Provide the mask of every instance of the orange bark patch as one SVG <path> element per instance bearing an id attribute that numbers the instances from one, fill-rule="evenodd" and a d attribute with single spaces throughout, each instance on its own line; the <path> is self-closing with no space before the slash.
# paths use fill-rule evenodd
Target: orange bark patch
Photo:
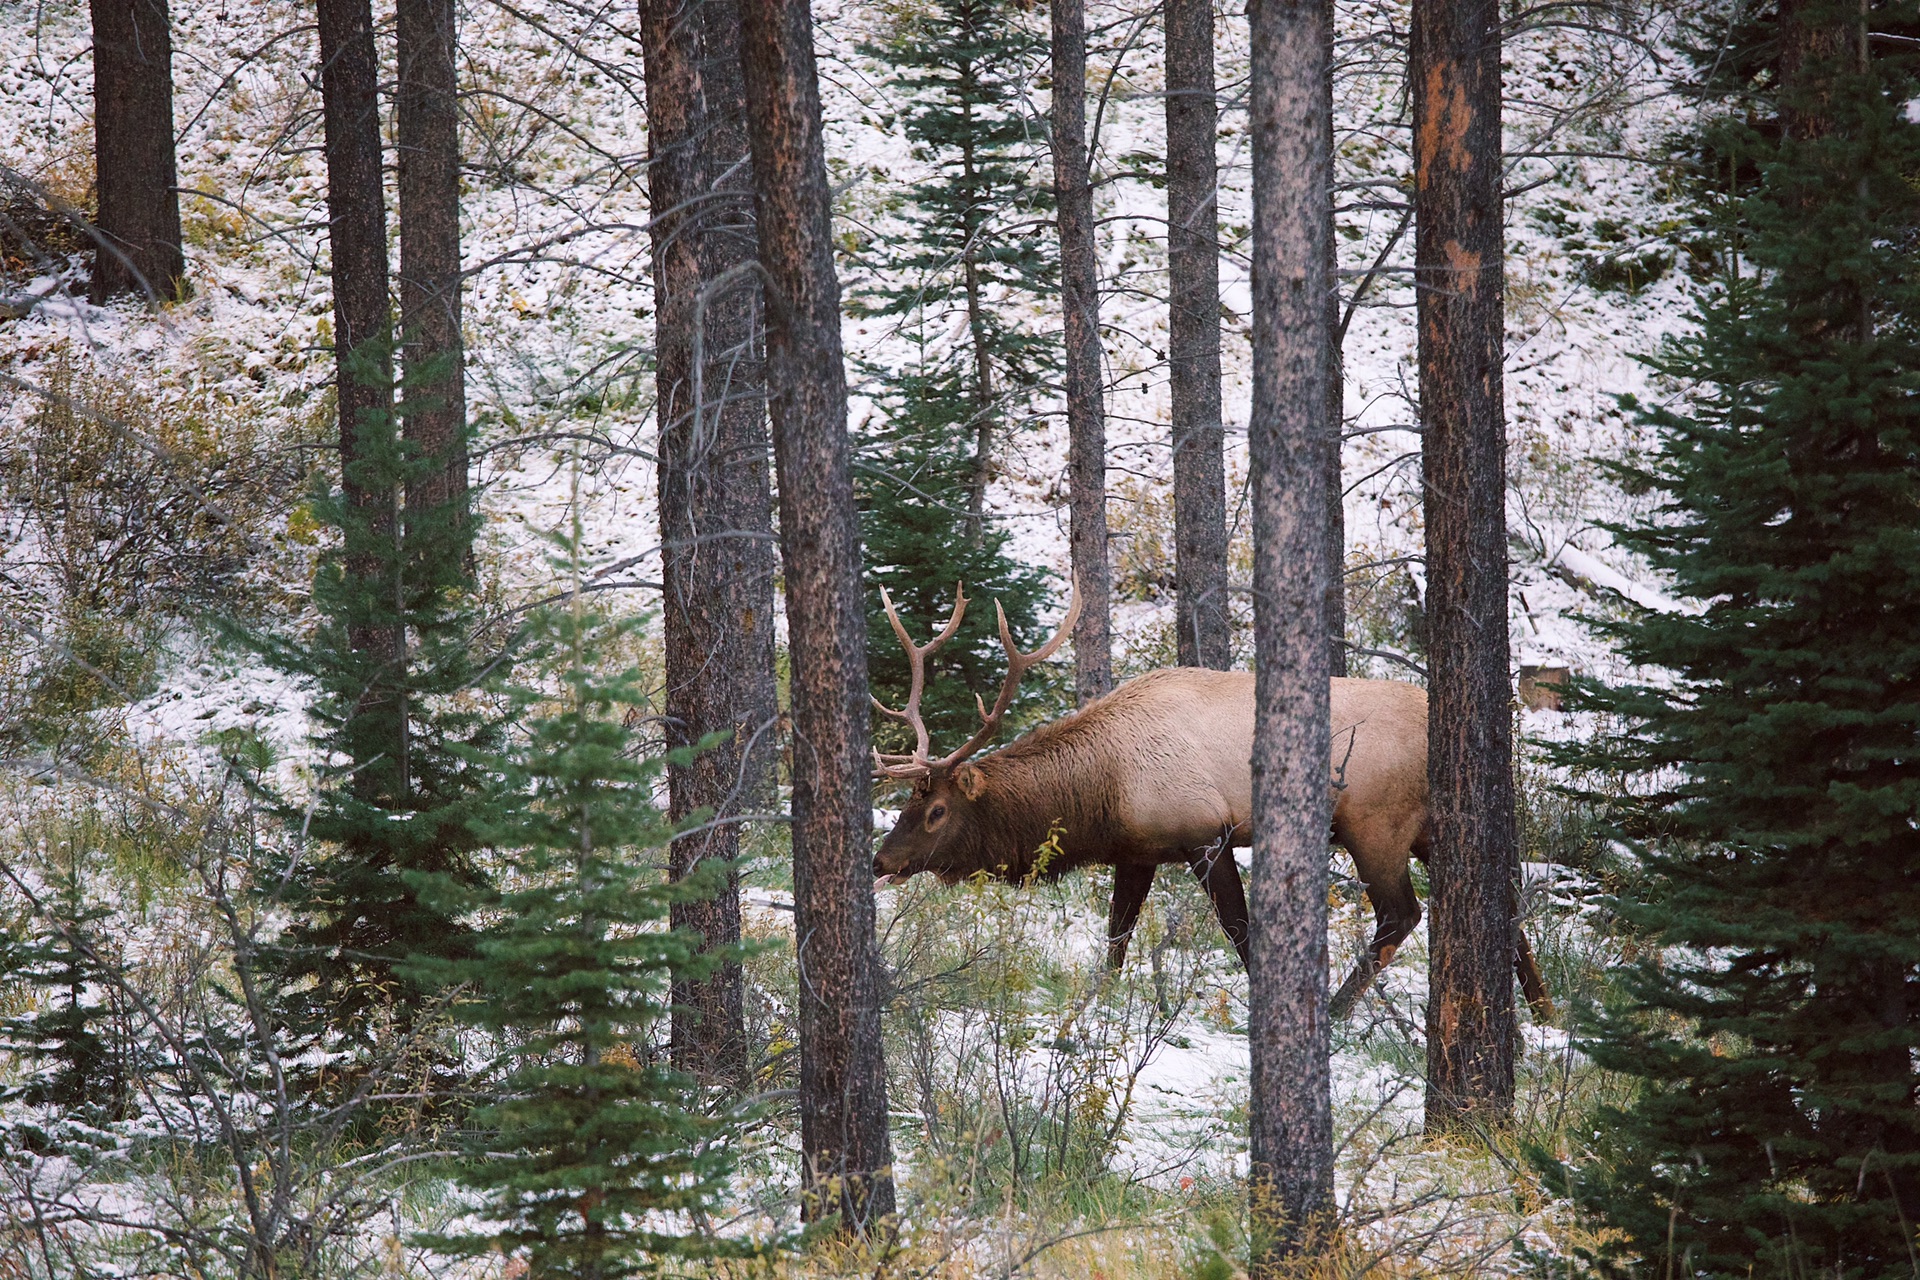
<path id="1" fill-rule="evenodd" d="M 1449 240 L 1444 248 L 1450 278 L 1449 287 L 1460 294 L 1470 296 L 1477 292 L 1480 282 L 1483 258 L 1481 253 L 1468 250 L 1456 240 Z"/>
<path id="2" fill-rule="evenodd" d="M 1454 69 L 1448 62 L 1429 67 L 1426 73 L 1425 114 L 1418 122 L 1416 181 L 1424 188 L 1441 165 L 1457 173 L 1464 173 L 1471 167 L 1472 157 L 1466 141 L 1472 118 L 1465 87 L 1449 73 Z"/>

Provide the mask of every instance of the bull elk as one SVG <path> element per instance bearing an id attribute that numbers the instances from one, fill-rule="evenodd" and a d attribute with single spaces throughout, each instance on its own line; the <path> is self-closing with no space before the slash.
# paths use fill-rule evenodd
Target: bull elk
<path id="1" fill-rule="evenodd" d="M 882 884 L 929 871 L 949 885 L 981 872 L 1014 882 L 1097 864 L 1114 867 L 1107 963 L 1119 968 L 1156 872 L 1162 864 L 1185 863 L 1206 890 L 1223 930 L 1245 963 L 1249 955 L 1248 911 L 1242 879 L 1231 849 L 1250 846 L 1254 679 L 1252 674 L 1191 668 L 1155 670 L 975 761 L 969 758 L 995 737 L 1024 673 L 1055 654 L 1070 633 L 1081 608 L 1077 590 L 1058 632 L 1035 652 L 1019 652 L 997 602 L 998 625 L 1009 668 L 991 711 L 976 697 L 982 725 L 964 745 L 935 760 L 920 707 L 928 659 L 957 632 L 969 602 L 961 591 L 945 627 L 924 645 L 915 645 L 883 587 L 884 610 L 910 661 L 909 694 L 902 710 L 873 705 L 911 728 L 916 743 L 909 754 L 875 754 L 876 778 L 912 783 L 911 795 L 875 857 L 875 872 Z M 1394 681 L 1335 678 L 1330 689 L 1334 743 L 1330 780 L 1336 792 L 1331 836 L 1349 852 L 1376 914 L 1376 930 L 1366 956 L 1333 999 L 1334 1015 L 1342 1016 L 1399 948 L 1422 915 L 1408 867 L 1410 857 L 1426 858 L 1429 842 L 1426 691 Z M 1540 1015 L 1551 1016 L 1552 1004 L 1525 939 L 1517 930 L 1515 965 L 1526 996 Z"/>

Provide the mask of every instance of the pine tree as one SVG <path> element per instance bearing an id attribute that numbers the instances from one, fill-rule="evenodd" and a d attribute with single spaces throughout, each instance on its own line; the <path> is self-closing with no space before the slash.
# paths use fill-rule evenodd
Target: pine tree
<path id="1" fill-rule="evenodd" d="M 411 378 L 396 413 L 364 413 L 357 452 L 340 487 L 318 489 L 310 503 L 314 516 L 337 535 L 317 566 L 311 599 L 320 619 L 310 638 L 239 635 L 277 668 L 314 688 L 312 740 L 320 762 L 312 801 L 279 797 L 280 814 L 303 835 L 285 875 L 262 887 L 293 913 L 293 926 L 279 939 L 272 965 L 287 983 L 296 1018 L 312 1033 L 328 1026 L 352 1040 L 364 1040 L 387 1010 L 417 1008 L 430 991 L 399 975 L 398 966 L 414 957 L 466 955 L 471 931 L 453 915 L 421 898 L 419 876 L 448 877 L 476 889 L 484 885 L 470 826 L 484 802 L 485 779 L 471 754 L 496 743 L 503 718 L 475 693 L 492 661 L 465 577 L 464 547 L 470 544 L 472 519 L 461 501 L 414 513 L 403 527 L 349 496 L 356 492 L 397 492 L 439 472 L 444 460 L 402 439 L 398 425 L 410 411 Z M 398 658 L 356 642 L 371 631 L 403 637 Z M 362 376 L 381 376 L 377 361 Z"/>
<path id="2" fill-rule="evenodd" d="M 502 1072 L 486 1104 L 473 1114 L 471 1155 L 459 1168 L 460 1181 L 483 1195 L 480 1212 L 495 1228 L 447 1243 L 466 1252 L 525 1253 L 531 1276 L 609 1279 L 650 1270 L 650 1261 L 712 1247 L 675 1226 L 713 1201 L 732 1163 L 718 1123 L 699 1114 L 699 1088 L 662 1059 L 673 977 L 699 977 L 731 956 L 702 946 L 699 934 L 664 928 L 673 904 L 713 896 L 722 867 L 709 863 L 677 881 L 665 875 L 664 852 L 673 828 L 654 801 L 666 759 L 643 757 L 622 713 L 649 700 L 642 673 L 629 669 L 606 674 L 615 648 L 634 628 L 594 614 L 576 593 L 570 603 L 534 620 L 534 663 L 557 676 L 558 695 L 521 687 L 507 696 L 516 711 L 536 711 L 514 749 L 474 758 L 497 782 L 475 832 L 503 857 L 502 890 L 479 892 L 446 878 L 429 895 L 449 910 L 478 908 L 493 920 L 461 960 L 419 962 L 405 970 L 414 982 L 463 987 L 454 1015 L 503 1045 Z"/>
<path id="3" fill-rule="evenodd" d="M 1228 541 L 1221 392 L 1220 253 L 1217 146 L 1220 110 L 1215 77 L 1215 28 L 1213 0 L 1169 0 L 1165 6 L 1167 251 L 1169 300 L 1168 383 L 1172 431 L 1177 643 L 1180 665 L 1232 669 L 1232 631 L 1228 600 Z"/>
<path id="4" fill-rule="evenodd" d="M 1823 0 L 1784 7 L 1735 33 L 1731 48 L 1774 50 L 1697 140 L 1701 179 L 1721 186 L 1709 223 L 1727 271 L 1700 298 L 1695 332 L 1665 348 L 1655 367 L 1694 392 L 1683 408 L 1644 410 L 1662 441 L 1652 461 L 1622 474 L 1661 501 L 1650 520 L 1616 534 L 1666 574 L 1691 609 L 1646 614 L 1606 627 L 1629 662 L 1673 672 L 1673 681 L 1591 690 L 1589 703 L 1616 716 L 1619 729 L 1565 759 L 1638 778 L 1643 799 L 1619 818 L 1641 837 L 1642 870 L 1617 907 L 1649 945 L 1587 1037 L 1593 1060 L 1637 1081 L 1632 1101 L 1597 1118 L 1600 1148 L 1570 1181 L 1579 1201 L 1622 1233 L 1602 1255 L 1618 1274 L 1684 1271 L 1691 1276 L 1911 1276 L 1920 1216 L 1920 911 L 1920 622 L 1912 603 L 1920 594 L 1920 248 L 1910 175 L 1920 170 L 1920 131 L 1904 114 L 1916 90 L 1909 57 L 1867 60 L 1861 10 Z"/>
<path id="5" fill-rule="evenodd" d="M 422 468 L 403 498 L 407 518 L 413 520 L 448 503 L 467 503 L 469 486 L 461 325 L 459 92 L 457 19 L 453 0 L 398 0 L 395 7 L 397 81 L 395 90 L 396 170 L 401 257 L 398 281 L 404 364 L 415 404 L 405 431 L 422 455 L 436 456 L 439 468 Z M 464 562 L 471 560 L 471 547 L 455 542 L 446 549 Z"/>
<path id="6" fill-rule="evenodd" d="M 977 723 L 973 697 L 993 699 L 1003 662 L 990 599 L 1002 604 L 1017 637 L 1030 631 L 1047 590 L 1043 575 L 1012 560 L 1005 532 L 988 524 L 983 506 L 995 451 L 1008 432 L 1026 420 L 1058 367 L 1057 346 L 1021 316 L 1019 302 L 1052 296 L 1058 272 L 1043 232 L 1048 202 L 1039 169 L 1044 130 L 1022 102 L 1027 84 L 1045 57 L 1046 44 L 1012 0 L 942 0 L 933 6 L 896 13 L 888 38 L 861 51 L 889 70 L 888 85 L 906 104 L 893 121 L 935 173 L 911 191 L 900 213 L 909 230 L 900 242 L 876 246 L 868 261 L 888 283 L 871 285 L 854 300 L 855 314 L 898 318 L 913 357 L 901 367 L 867 366 L 865 372 L 878 383 L 882 421 L 862 438 L 858 491 L 869 574 L 888 588 L 903 617 L 937 624 L 949 614 L 957 582 L 977 601 L 960 632 L 930 664 L 925 719 L 938 740 L 968 737 Z M 874 590 L 868 596 L 869 675 L 876 696 L 896 707 L 906 698 L 909 671 Z M 883 719 L 874 724 L 881 745 L 898 748 L 899 725 Z"/>
<path id="7" fill-rule="evenodd" d="M 96 253 L 90 293 L 96 303 L 123 292 L 154 301 L 181 299 L 186 290 L 175 148 L 170 17 L 166 0 L 92 0 L 95 166 L 98 207 L 94 232 Z"/>
<path id="8" fill-rule="evenodd" d="M 6 1126 L 11 1140 L 35 1147 L 60 1141 L 59 1130 L 76 1122 L 85 1127 L 121 1117 L 128 1082 L 125 1067 L 102 1030 L 102 1020 L 111 1015 L 97 957 L 79 940 L 111 912 L 87 901 L 79 841 L 70 836 L 64 863 L 49 865 L 40 910 L 29 920 L 24 937 L 0 937 L 0 974 L 9 983 L 44 993 L 39 1001 L 0 1017 L 0 1047 L 25 1068 L 14 1082 L 0 1087 L 0 1104 L 51 1108 L 57 1115 L 52 1131 L 18 1111 Z"/>
<path id="9" fill-rule="evenodd" d="M 974 696 L 993 704 L 1007 661 L 998 640 L 994 600 L 1004 608 L 1017 642 L 1034 632 L 1039 606 L 1049 593 L 1045 574 L 1011 559 L 1006 531 L 986 525 L 977 544 L 961 536 L 956 524 L 962 512 L 971 465 L 963 438 L 949 430 L 948 407 L 934 390 L 915 396 L 916 377 L 902 377 L 899 415 L 863 442 L 870 454 L 884 459 L 884 472 L 870 467 L 855 481 L 861 503 L 863 543 L 871 580 L 884 587 L 919 644 L 942 625 L 953 609 L 955 586 L 962 586 L 971 604 L 956 637 L 929 659 L 922 711 L 936 746 L 964 742 L 980 724 Z M 888 622 L 877 588 L 866 595 L 870 682 L 875 696 L 896 709 L 905 703 L 910 679 L 909 663 Z M 912 743 L 897 720 L 875 720 L 875 743 L 883 750 L 898 750 Z M 1031 679 L 1011 716 L 1059 700 L 1045 681 Z"/>
<path id="10" fill-rule="evenodd" d="M 777 710 L 774 632 L 776 574 L 764 375 L 762 284 L 747 268 L 759 260 L 736 1 L 702 0 L 691 15 L 683 0 L 644 0 L 640 7 L 647 94 L 654 279 L 665 726 L 668 747 L 690 745 L 716 730 L 731 729 L 729 742 L 667 772 L 671 814 L 679 817 L 709 807 L 727 816 L 768 808 L 771 798 Z M 728 963 L 703 982 L 682 981 L 676 988 L 672 1039 L 675 1064 L 709 1078 L 748 1079 L 749 1057 L 742 969 Z M 723 948 L 738 944 L 741 926 L 737 875 L 710 902 L 682 904 L 673 920 Z M 723 822 L 672 846 L 669 862 L 676 875 L 705 860 L 735 862 L 741 851 L 741 825 Z"/>
<path id="11" fill-rule="evenodd" d="M 1443 1128 L 1471 1115 L 1478 1124 L 1512 1114 L 1516 1021 L 1512 967 L 1519 860 L 1512 771 L 1505 511 L 1504 318 L 1501 10 L 1494 0 L 1415 0 L 1410 13 L 1408 52 L 1417 172 L 1414 179 L 1419 375 L 1430 707 L 1428 759 L 1431 795 L 1427 1124 Z"/>
<path id="12" fill-rule="evenodd" d="M 871 738 L 866 712 L 868 685 L 861 624 L 860 541 L 853 486 L 841 305 L 811 7 L 807 0 L 740 0 L 740 45 L 766 315 L 767 387 L 779 493 L 779 519 L 789 641 L 793 872 L 796 946 L 803 1217 L 811 1221 L 837 1218 L 842 1231 L 864 1234 L 883 1228 L 896 1209 L 880 1019 L 885 979 L 876 936 L 872 873 Z"/>
<path id="13" fill-rule="evenodd" d="M 1324 118 L 1332 109 L 1326 63 L 1329 11 L 1324 5 L 1257 0 L 1249 8 L 1251 71 L 1249 103 L 1254 209 L 1252 240 L 1254 410 L 1249 423 L 1250 491 L 1254 522 L 1255 692 L 1252 779 L 1254 854 L 1249 964 L 1249 1221 L 1253 1235 L 1249 1274 L 1260 1280 L 1298 1274 L 1298 1255 L 1316 1241 L 1333 1202 L 1333 1143 L 1327 973 L 1326 836 L 1332 813 L 1324 766 L 1330 752 L 1330 692 L 1325 635 L 1324 441 L 1328 427 L 1328 266 L 1333 249 L 1324 212 L 1331 188 L 1332 157 Z"/>

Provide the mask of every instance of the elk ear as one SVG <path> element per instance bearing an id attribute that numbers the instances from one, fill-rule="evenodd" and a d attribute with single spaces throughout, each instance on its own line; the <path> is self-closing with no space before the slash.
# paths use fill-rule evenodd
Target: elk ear
<path id="1" fill-rule="evenodd" d="M 959 788 L 969 801 L 977 800 L 984 790 L 986 779 L 978 769 L 969 764 L 962 764 L 956 771 L 954 779 Z"/>

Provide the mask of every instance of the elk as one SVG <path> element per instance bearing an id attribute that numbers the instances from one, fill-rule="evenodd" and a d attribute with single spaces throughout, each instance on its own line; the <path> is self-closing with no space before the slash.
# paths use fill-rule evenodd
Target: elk
<path id="1" fill-rule="evenodd" d="M 902 710 L 873 704 L 914 731 L 915 747 L 909 754 L 874 753 L 876 779 L 912 783 L 911 795 L 874 859 L 879 885 L 930 872 L 949 885 L 982 872 L 1014 883 L 1098 864 L 1115 869 L 1108 927 L 1108 965 L 1118 970 L 1157 870 L 1162 864 L 1185 863 L 1207 892 L 1222 928 L 1245 964 L 1249 955 L 1248 911 L 1243 883 L 1232 849 L 1251 845 L 1251 766 L 1255 681 L 1252 674 L 1183 667 L 1153 671 L 975 761 L 969 757 L 994 739 L 1024 673 L 1054 655 L 1070 634 L 1081 605 L 1076 589 L 1057 634 L 1030 654 L 1019 651 L 995 602 L 1008 671 L 991 711 L 976 697 L 982 726 L 964 745 L 935 760 L 920 707 L 928 659 L 957 632 L 969 601 L 960 590 L 947 625 L 924 645 L 915 645 L 883 587 L 884 610 L 910 661 L 909 694 Z M 1332 681 L 1332 839 L 1347 849 L 1373 906 L 1377 926 L 1367 953 L 1333 999 L 1334 1016 L 1343 1016 L 1399 948 L 1422 915 L 1408 863 L 1428 853 L 1427 698 L 1423 688 L 1395 681 L 1337 678 Z M 1536 1013 L 1551 1017 L 1551 1002 L 1526 940 L 1516 929 L 1515 970 Z"/>

